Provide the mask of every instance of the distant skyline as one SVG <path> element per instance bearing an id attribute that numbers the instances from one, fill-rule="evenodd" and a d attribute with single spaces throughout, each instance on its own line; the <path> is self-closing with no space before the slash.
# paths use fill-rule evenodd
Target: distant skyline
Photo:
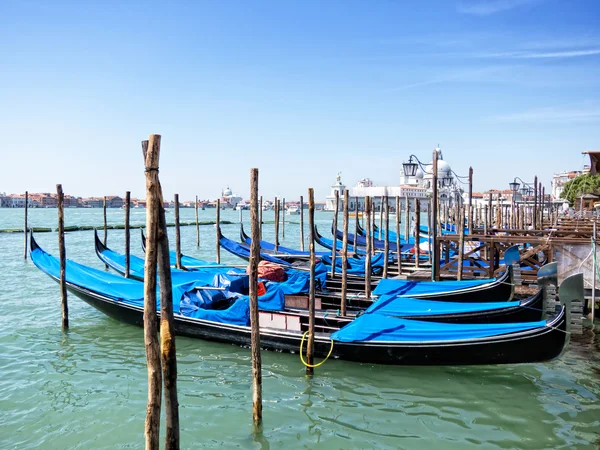
<path id="1" fill-rule="evenodd" d="M 215 199 L 226 186 L 248 199 L 250 167 L 259 167 L 261 196 L 297 199 L 313 186 L 317 200 L 323 200 L 339 171 L 348 188 L 366 176 L 379 185 L 398 185 L 402 162 L 414 153 L 426 164 L 439 143 L 446 160 L 460 176 L 474 166 L 474 190 L 505 189 L 515 176 L 531 182 L 536 174 L 549 191 L 553 172 L 581 169 L 588 159 L 581 152 L 600 148 L 600 3 L 596 0 L 431 0 L 410 5 L 405 2 L 344 0 L 291 2 L 263 1 L 134 2 L 10 1 L 0 2 L 0 50 L 2 57 L 0 108 L 1 140 L 0 193 L 53 192 L 58 182 L 66 192 L 79 196 L 123 195 L 128 189 L 135 198 L 146 196 L 140 141 L 152 133 L 162 134 L 160 174 L 165 200 L 179 192 L 181 199 Z"/>

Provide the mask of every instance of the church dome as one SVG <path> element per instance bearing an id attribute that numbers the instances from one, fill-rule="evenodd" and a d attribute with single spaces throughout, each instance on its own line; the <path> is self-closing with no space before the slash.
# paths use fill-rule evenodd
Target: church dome
<path id="1" fill-rule="evenodd" d="M 227 188 L 223 191 L 222 195 L 225 196 L 230 196 L 232 195 L 232 191 L 230 189 L 228 185 Z"/>
<path id="2" fill-rule="evenodd" d="M 423 170 L 419 167 L 416 172 L 415 177 L 418 180 L 422 180 L 424 178 L 424 174 Z"/>

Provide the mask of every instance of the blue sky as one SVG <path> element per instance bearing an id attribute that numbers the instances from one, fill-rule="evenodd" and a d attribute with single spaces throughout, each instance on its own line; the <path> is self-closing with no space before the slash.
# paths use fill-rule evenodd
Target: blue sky
<path id="1" fill-rule="evenodd" d="M 322 200 L 339 170 L 348 186 L 367 176 L 379 184 L 397 184 L 402 163 L 412 152 L 427 162 L 437 143 L 456 173 L 465 175 L 472 164 L 476 189 L 505 188 L 515 175 L 529 181 L 537 174 L 549 189 L 552 172 L 583 167 L 582 151 L 600 148 L 600 2 L 596 0 L 450 0 L 410 2 L 388 0 L 132 2 L 0 1 L 0 128 L 2 132 L 0 192 L 51 191 L 61 182 L 66 192 L 82 196 L 120 194 L 127 190 L 143 198 L 145 187 L 140 141 L 152 133 L 162 134 L 161 179 L 166 198 L 178 192 L 182 198 L 215 198 L 227 184 L 247 198 L 250 167 L 259 167 L 261 194 L 296 199 L 311 186 Z"/>

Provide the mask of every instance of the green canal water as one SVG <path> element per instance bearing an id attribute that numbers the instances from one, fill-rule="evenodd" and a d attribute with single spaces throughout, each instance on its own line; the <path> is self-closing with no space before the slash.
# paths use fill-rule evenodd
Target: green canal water
<path id="1" fill-rule="evenodd" d="M 298 355 L 263 351 L 264 434 L 252 434 L 251 411 L 251 366 L 248 349 L 185 338 L 177 338 L 178 378 L 182 448 L 349 448 L 458 449 L 481 448 L 555 449 L 600 448 L 600 356 L 598 339 L 591 332 L 578 339 L 560 359 L 544 364 L 468 367 L 389 367 L 330 360 L 317 369 L 313 379 L 306 378 Z M 58 286 L 23 258 L 23 234 L 0 234 L 0 449 L 99 449 L 142 448 L 147 389 L 147 378 L 142 329 L 112 321 L 71 294 L 69 298 L 70 330 L 64 334 L 60 328 L 60 300 Z M 92 231 L 80 231 L 66 235 L 67 257 L 98 268 L 103 267 L 95 256 Z M 214 261 L 215 243 L 213 226 L 201 228 L 201 247 L 197 250 L 195 227 L 182 227 L 183 253 Z M 67 209 L 66 225 L 101 225 L 102 210 Z M 30 226 L 56 226 L 56 210 L 30 210 Z M 22 210 L 0 209 L 0 228 L 22 228 Z M 283 244 L 298 247 L 299 218 L 288 216 Z M 41 247 L 57 255 L 57 234 L 41 233 L 36 236 Z M 123 231 L 110 230 L 108 245 L 117 250 L 123 249 Z M 318 212 L 317 220 L 323 233 L 328 229 L 332 215 Z M 141 256 L 139 230 L 132 231 L 132 252 Z M 109 210 L 109 223 L 123 222 L 123 210 Z M 223 231 L 226 236 L 237 238 L 238 225 L 226 225 Z M 132 210 L 132 222 L 143 223 L 145 210 Z M 239 212 L 225 211 L 221 218 L 236 222 Z M 183 209 L 182 220 L 193 221 L 194 211 Z M 201 220 L 213 220 L 214 210 L 202 211 Z M 265 240 L 273 236 L 273 225 L 264 225 Z M 240 262 L 223 253 L 223 261 Z M 272 220 L 273 212 L 265 212 L 265 220 Z"/>

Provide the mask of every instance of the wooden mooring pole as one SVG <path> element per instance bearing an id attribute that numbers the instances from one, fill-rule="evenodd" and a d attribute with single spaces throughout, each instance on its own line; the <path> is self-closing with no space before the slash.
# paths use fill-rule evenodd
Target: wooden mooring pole
<path id="1" fill-rule="evenodd" d="M 385 226 L 384 237 L 384 264 L 382 276 L 384 278 L 388 277 L 389 251 L 389 211 L 388 196 L 386 195 L 382 197 L 382 209 L 381 214 L 385 214 L 385 218 L 384 222 Z M 380 228 L 381 231 L 384 228 Z"/>
<path id="2" fill-rule="evenodd" d="M 314 360 L 313 356 L 314 352 L 314 336 L 315 314 L 315 288 L 316 290 L 315 273 L 316 260 L 315 253 L 315 238 L 314 229 L 315 225 L 314 218 L 314 190 L 310 187 L 308 191 L 309 211 L 309 216 L 310 238 L 309 242 L 310 260 L 310 274 L 309 297 L 309 322 L 308 339 L 306 353 L 306 375 L 312 376 L 314 372 Z"/>
<path id="3" fill-rule="evenodd" d="M 260 229 L 258 207 L 258 168 L 251 168 L 250 205 L 251 233 L 252 237 L 250 257 L 250 271 L 249 282 L 251 338 L 252 367 L 253 409 L 253 421 L 256 432 L 262 427 L 262 367 L 260 343 L 259 313 L 258 306 L 258 266 L 260 258 Z"/>
<path id="4" fill-rule="evenodd" d="M 300 247 L 301 251 L 305 251 L 304 236 L 304 209 L 303 196 L 300 196 Z"/>
<path id="5" fill-rule="evenodd" d="M 435 224 L 432 231 L 433 248 L 432 277 L 433 281 L 440 281 L 440 249 L 439 244 L 436 239 L 438 233 L 437 224 Z M 437 218 L 438 212 L 437 210 L 438 206 L 438 180 L 437 176 L 438 172 L 438 151 L 433 151 L 432 170 L 432 200 L 435 208 L 432 211 L 432 216 Z"/>
<path id="6" fill-rule="evenodd" d="M 396 236 L 397 256 L 398 274 L 401 275 L 402 273 L 402 262 L 401 245 L 400 222 L 401 213 L 400 202 L 400 197 L 396 195 L 395 199 L 396 219 Z"/>
<path id="7" fill-rule="evenodd" d="M 370 219 L 372 203 L 371 197 L 365 197 L 365 211 L 367 215 L 366 228 L 366 244 L 365 267 L 365 295 L 367 299 L 371 299 L 371 258 L 372 244 L 371 221 Z"/>
<path id="8" fill-rule="evenodd" d="M 278 252 L 279 242 L 279 208 L 280 202 L 278 198 L 276 198 L 274 207 L 275 217 L 274 227 L 275 229 L 275 252 Z"/>
<path id="9" fill-rule="evenodd" d="M 148 389 L 148 403 L 146 421 L 146 448 L 158 449 L 162 383 L 164 383 L 166 426 L 165 449 L 179 449 L 180 443 L 177 386 L 177 370 L 171 274 L 168 238 L 162 192 L 158 174 L 161 135 L 150 135 L 149 141 L 142 142 L 145 163 L 147 212 L 146 213 L 146 252 L 144 286 L 144 328 L 149 380 Z M 160 282 L 160 345 L 157 336 L 156 289 L 157 271 Z"/>
<path id="10" fill-rule="evenodd" d="M 27 260 L 28 246 L 28 191 L 25 191 L 25 195 L 24 216 L 24 259 Z"/>
<path id="11" fill-rule="evenodd" d="M 259 236 L 262 241 L 262 237 L 263 217 L 263 196 L 260 196 L 259 205 Z"/>
<path id="12" fill-rule="evenodd" d="M 458 269 L 457 280 L 462 280 L 463 276 L 464 252 L 464 241 L 465 231 L 464 216 L 465 210 L 464 212 L 464 207 L 461 207 L 459 211 L 459 219 L 460 223 L 458 224 L 459 228 L 458 257 Z"/>
<path id="13" fill-rule="evenodd" d="M 347 279 L 348 249 L 349 209 L 349 192 L 346 188 L 344 192 L 343 219 L 344 220 L 343 227 L 342 256 L 342 284 L 341 299 L 340 314 L 345 317 L 346 313 L 347 291 Z M 386 269 L 384 265 L 384 274 Z"/>
<path id="14" fill-rule="evenodd" d="M 331 272 L 331 277 L 334 278 L 335 276 L 336 260 L 337 250 L 338 252 L 337 245 L 337 234 L 338 222 L 339 200 L 339 192 L 337 189 L 335 192 L 334 208 L 333 227 L 333 244 L 331 256 L 332 263 Z"/>
<path id="15" fill-rule="evenodd" d="M 359 206 L 358 201 L 359 203 L 358 197 L 355 197 L 355 209 L 354 207 L 355 215 L 355 226 L 353 240 L 353 252 L 357 254 L 357 240 L 359 225 Z"/>
<path id="16" fill-rule="evenodd" d="M 157 175 L 158 169 L 158 162 L 155 157 L 160 146 L 160 136 L 151 134 L 150 141 L 142 141 L 142 148 L 146 165 L 146 243 L 144 281 L 144 338 L 148 371 L 148 400 L 145 423 L 145 449 L 155 450 L 159 449 L 160 416 L 162 393 L 162 378 L 160 352 L 160 343 L 158 337 L 158 324 L 156 304 L 156 294 L 158 249 L 156 244 L 158 239 L 158 217 L 151 212 L 158 212 L 158 199 L 154 197 L 154 192 L 151 188 L 152 180 L 152 175 Z M 147 152 L 149 146 L 155 151 Z M 151 157 L 147 158 L 147 153 L 152 153 Z"/>
<path id="17" fill-rule="evenodd" d="M 285 206 L 285 198 L 283 198 L 282 201 L 281 209 L 282 219 L 281 217 L 282 223 L 282 238 L 285 239 L 285 217 L 286 213 Z"/>
<path id="18" fill-rule="evenodd" d="M 103 245 L 106 246 L 107 244 L 107 198 L 108 197 L 104 196 L 103 201 L 103 218 L 104 228 Z"/>
<path id="19" fill-rule="evenodd" d="M 60 271 L 60 287 L 62 311 L 62 327 L 63 331 L 69 329 L 67 293 L 66 286 L 66 255 L 64 233 L 64 196 L 61 183 L 56 185 L 57 193 L 58 221 L 58 241 L 59 249 Z"/>
<path id="20" fill-rule="evenodd" d="M 197 239 L 197 247 L 201 246 L 200 245 L 200 237 L 199 220 L 198 201 L 198 197 L 196 194 L 195 199 L 195 220 Z"/>
<path id="21" fill-rule="evenodd" d="M 415 219 L 414 242 L 415 267 L 417 269 L 421 268 L 420 267 L 420 208 L 420 200 L 417 198 L 414 199 L 415 205 Z"/>
<path id="22" fill-rule="evenodd" d="M 174 210 L 175 220 L 175 229 L 176 251 L 176 268 L 180 270 L 182 269 L 181 256 L 182 256 L 181 249 L 180 221 L 179 200 L 179 196 L 176 192 L 174 195 L 174 206 L 175 212 Z"/>
<path id="23" fill-rule="evenodd" d="M 533 217 L 532 221 L 533 229 L 536 230 L 538 225 L 537 222 L 537 211 L 538 191 L 538 179 L 536 175 L 534 178 L 534 196 L 533 213 Z"/>
<path id="24" fill-rule="evenodd" d="M 130 277 L 130 217 L 131 199 L 130 191 L 126 191 L 125 198 L 125 222 L 124 226 L 125 240 L 125 279 Z"/>
<path id="25" fill-rule="evenodd" d="M 405 228 L 404 239 L 406 243 L 407 245 L 409 241 L 410 231 L 410 225 L 411 221 L 410 214 L 410 202 L 408 196 L 409 195 L 405 195 L 405 216 L 406 220 L 405 223 Z"/>
<path id="26" fill-rule="evenodd" d="M 220 238 L 221 234 L 220 227 L 220 199 L 217 199 L 216 212 L 216 263 L 220 265 Z"/>

